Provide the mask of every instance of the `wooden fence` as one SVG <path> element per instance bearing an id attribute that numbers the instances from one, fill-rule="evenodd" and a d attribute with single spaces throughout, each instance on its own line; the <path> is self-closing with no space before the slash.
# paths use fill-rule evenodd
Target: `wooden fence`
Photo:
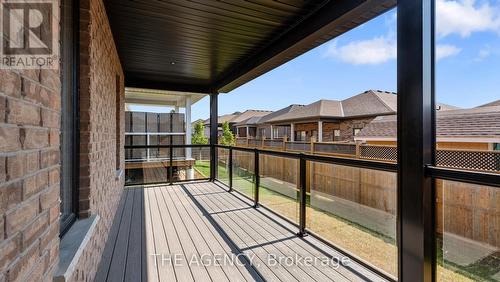
<path id="1" fill-rule="evenodd" d="M 371 145 L 355 143 L 337 142 L 293 142 L 282 140 L 257 139 L 237 138 L 237 145 L 240 146 L 297 152 L 304 152 L 316 154 L 329 155 L 392 162 L 397 162 L 397 147 L 386 145 Z M 438 166 L 462 169 L 476 170 L 494 172 L 500 172 L 500 151 L 484 150 L 485 151 L 456 149 L 455 150 L 447 149 L 438 149 L 436 152 L 436 162 Z"/>

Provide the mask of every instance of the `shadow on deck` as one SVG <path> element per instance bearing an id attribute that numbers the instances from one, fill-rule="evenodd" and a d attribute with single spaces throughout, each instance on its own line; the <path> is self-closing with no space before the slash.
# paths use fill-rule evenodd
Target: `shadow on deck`
<path id="1" fill-rule="evenodd" d="M 383 279 L 352 261 L 343 264 L 337 261 L 343 258 L 341 254 L 312 237 L 300 238 L 295 235 L 296 228 L 266 210 L 252 208 L 252 203 L 234 193 L 229 193 L 224 188 L 208 181 L 181 185 L 132 188 L 125 188 L 98 270 L 96 281 L 294 281 L 384 281 Z"/>

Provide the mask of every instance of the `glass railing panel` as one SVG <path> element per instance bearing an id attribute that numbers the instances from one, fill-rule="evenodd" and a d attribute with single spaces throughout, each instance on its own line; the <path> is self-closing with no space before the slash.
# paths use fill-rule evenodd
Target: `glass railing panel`
<path id="1" fill-rule="evenodd" d="M 192 147 L 172 148 L 173 153 L 172 164 L 170 161 L 170 147 L 155 148 L 153 144 L 151 148 L 125 148 L 126 155 L 125 164 L 125 185 L 139 185 L 165 183 L 171 183 L 169 176 L 171 169 L 172 182 L 190 180 L 207 179 L 210 175 L 210 147 Z M 155 145 L 163 145 L 161 140 L 165 140 L 169 143 L 168 136 L 154 136 L 155 141 L 153 141 Z"/>
<path id="2" fill-rule="evenodd" d="M 436 232 L 437 260 L 436 275 L 437 281 L 500 281 L 500 188 L 438 179 L 435 184 L 436 192 Z"/>
<path id="3" fill-rule="evenodd" d="M 397 263 L 398 257 L 396 239 L 397 187 L 397 173 L 314 162 L 306 162 L 307 169 L 306 189 L 307 193 L 306 224 L 307 229 L 349 253 L 373 265 L 388 274 L 397 277 Z"/>
<path id="4" fill-rule="evenodd" d="M 125 149 L 125 150 L 126 159 L 125 157 L 125 185 L 138 185 L 162 183 L 169 183 L 169 160 L 168 156 L 159 159 L 157 153 L 159 148 L 141 148 Z"/>
<path id="5" fill-rule="evenodd" d="M 259 203 L 295 223 L 298 224 L 299 220 L 299 201 L 298 174 L 299 176 L 298 166 L 299 160 L 295 159 L 268 155 L 260 153 L 259 158 L 259 173 L 260 177 L 259 194 Z"/>
<path id="6" fill-rule="evenodd" d="M 178 181 L 197 180 L 206 179 L 210 177 L 210 147 L 209 146 L 205 147 L 195 147 L 177 148 L 173 149 L 178 151 L 176 156 L 174 152 L 173 164 L 174 162 L 173 178 L 173 182 Z"/>
<path id="7" fill-rule="evenodd" d="M 225 184 L 229 186 L 229 166 L 230 162 L 229 161 L 229 149 L 223 148 L 217 148 L 218 152 L 217 158 L 218 156 L 217 166 L 218 164 L 217 171 L 217 180 L 218 180 Z"/>
<path id="8" fill-rule="evenodd" d="M 233 189 L 254 200 L 255 182 L 254 165 L 255 159 L 254 161 L 255 156 L 253 152 L 249 152 L 243 151 L 233 150 Z"/>

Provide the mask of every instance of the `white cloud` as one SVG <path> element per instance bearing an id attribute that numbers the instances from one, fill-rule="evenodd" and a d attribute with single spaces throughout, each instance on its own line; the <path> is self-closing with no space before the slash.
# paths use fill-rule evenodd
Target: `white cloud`
<path id="1" fill-rule="evenodd" d="M 436 3 L 436 26 L 438 36 L 443 37 L 454 33 L 459 35 L 462 37 L 468 37 L 471 33 L 489 31 L 500 33 L 500 7 L 492 7 L 488 1 L 476 6 L 476 0 L 459 0 L 455 1 L 445 0 L 437 0 Z"/>
<path id="2" fill-rule="evenodd" d="M 461 49 L 455 46 L 451 45 L 441 44 L 437 44 L 436 46 L 435 53 L 436 51 L 435 57 L 436 55 L 436 60 L 439 60 L 448 57 L 456 55 L 461 52 Z"/>
<path id="3" fill-rule="evenodd" d="M 383 37 L 378 37 L 368 40 L 354 41 L 339 47 L 337 45 L 337 41 L 332 42 L 328 47 L 326 52 L 326 56 L 338 59 L 344 62 L 357 65 L 366 64 L 372 64 L 370 65 L 380 64 L 396 58 L 396 43 L 394 39 Z"/>
<path id="4" fill-rule="evenodd" d="M 365 64 L 370 65 L 375 65 L 384 63 L 396 59 L 397 55 L 396 44 L 395 40 L 385 37 L 377 37 L 369 40 L 354 41 L 339 47 L 336 41 L 332 42 L 328 47 L 326 54 L 327 57 L 338 59 L 344 62 L 356 65 L 361 65 Z M 438 60 L 456 55 L 460 53 L 461 49 L 453 45 L 441 44 L 436 44 L 436 60 Z"/>

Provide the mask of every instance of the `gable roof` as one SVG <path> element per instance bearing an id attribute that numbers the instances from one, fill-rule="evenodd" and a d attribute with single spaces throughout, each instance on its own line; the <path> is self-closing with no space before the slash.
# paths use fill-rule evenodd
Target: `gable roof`
<path id="1" fill-rule="evenodd" d="M 369 90 L 341 101 L 333 100 L 320 100 L 308 105 L 304 106 L 299 109 L 269 119 L 268 122 L 280 122 L 298 120 L 322 118 L 339 118 L 337 119 L 350 118 L 360 116 L 371 116 L 393 114 L 396 112 L 397 101 L 397 97 L 395 93 L 376 90 Z"/>
<path id="2" fill-rule="evenodd" d="M 272 112 L 269 113 L 263 116 L 255 117 L 250 118 L 242 121 L 236 124 L 236 126 L 240 126 L 251 125 L 261 124 L 265 123 L 275 117 L 280 116 L 282 115 L 301 108 L 305 105 L 293 104 L 286 107 L 276 111 Z"/>
<path id="3" fill-rule="evenodd" d="M 438 138 L 466 138 L 491 137 L 500 140 L 500 106 L 492 106 L 490 107 L 481 107 L 469 109 L 447 110 L 437 112 L 436 129 Z M 397 136 L 397 122 L 396 115 L 382 116 L 376 118 L 362 129 L 355 139 L 359 140 L 390 139 L 396 140 Z"/>
<path id="4" fill-rule="evenodd" d="M 233 123 L 238 123 L 253 117 L 260 117 L 268 114 L 272 112 L 271 111 L 259 110 L 247 110 L 243 112 L 235 112 L 230 114 L 222 115 L 218 117 L 218 123 L 221 124 L 225 122 Z M 206 119 L 204 122 L 206 126 L 210 123 L 210 119 Z"/>
<path id="5" fill-rule="evenodd" d="M 261 117 L 266 115 L 272 112 L 273 111 L 259 110 L 246 110 L 241 114 L 237 116 L 230 121 L 230 123 L 236 123 L 236 124 L 254 117 Z"/>
<path id="6" fill-rule="evenodd" d="M 343 107 L 344 117 L 362 116 L 369 115 L 378 115 L 382 114 L 395 113 L 397 110 L 397 97 L 396 93 L 392 92 L 387 92 L 376 90 L 369 90 L 362 93 L 346 99 L 341 102 Z"/>
<path id="7" fill-rule="evenodd" d="M 478 106 L 479 107 L 485 107 L 496 106 L 500 106 L 500 100 L 495 100 L 497 101 L 490 102 L 486 104 Z"/>

